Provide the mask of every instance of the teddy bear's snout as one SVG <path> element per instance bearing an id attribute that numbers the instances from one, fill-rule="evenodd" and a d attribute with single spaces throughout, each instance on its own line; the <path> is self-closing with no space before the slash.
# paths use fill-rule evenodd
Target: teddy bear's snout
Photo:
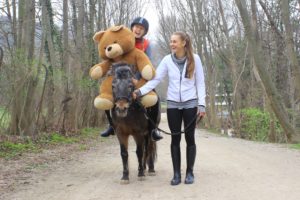
<path id="1" fill-rule="evenodd" d="M 105 50 L 105 53 L 108 58 L 116 58 L 118 56 L 122 55 L 124 53 L 122 47 L 118 44 L 112 44 L 108 46 L 107 46 Z"/>
<path id="2" fill-rule="evenodd" d="M 107 51 L 111 51 L 112 49 L 112 47 L 110 45 L 107 49 Z"/>

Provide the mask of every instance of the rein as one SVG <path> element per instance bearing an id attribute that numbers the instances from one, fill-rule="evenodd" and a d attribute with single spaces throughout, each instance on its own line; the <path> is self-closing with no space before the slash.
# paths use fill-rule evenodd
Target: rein
<path id="1" fill-rule="evenodd" d="M 197 121 L 198 116 L 197 113 L 191 121 L 184 129 L 184 130 L 177 132 L 174 133 L 168 132 L 158 127 L 158 125 L 156 125 L 148 114 L 146 110 L 143 105 L 142 105 L 140 101 L 136 100 L 137 104 L 141 107 L 143 112 L 145 116 L 155 128 L 156 129 L 161 132 L 165 134 L 173 136 L 178 135 L 185 133 L 185 131 L 189 129 L 194 122 L 195 120 L 197 125 L 200 121 L 201 121 L 203 117 L 200 117 Z"/>
<path id="2" fill-rule="evenodd" d="M 201 116 L 199 119 L 197 119 L 198 117 L 197 113 L 194 117 L 184 129 L 178 132 L 173 133 L 165 131 L 165 130 L 159 128 L 158 126 L 151 118 L 148 114 L 147 111 L 141 103 L 140 101 L 136 100 L 135 101 L 140 108 L 141 108 L 143 113 L 147 120 L 149 120 L 153 127 L 159 131 L 164 133 L 165 134 L 173 136 L 175 135 L 179 135 L 186 132 L 192 125 L 195 121 L 197 125 L 198 124 L 202 118 Z M 115 73 L 118 68 L 119 67 L 124 65 L 121 62 L 120 64 L 114 65 L 112 69 L 113 74 Z M 133 67 L 126 65 L 128 66 L 128 70 L 131 76 L 131 78 L 135 78 L 136 79 L 135 75 L 131 69 Z M 121 96 L 116 98 L 117 99 L 126 99 L 130 102 L 131 97 Z"/>

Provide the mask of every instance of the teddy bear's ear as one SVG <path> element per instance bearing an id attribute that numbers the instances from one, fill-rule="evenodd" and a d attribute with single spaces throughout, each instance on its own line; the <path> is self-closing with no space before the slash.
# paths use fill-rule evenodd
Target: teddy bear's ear
<path id="1" fill-rule="evenodd" d="M 113 32 L 116 32 L 123 29 L 125 27 L 122 25 L 118 26 L 115 26 L 111 28 L 112 33 Z"/>
<path id="2" fill-rule="evenodd" d="M 101 38 L 105 32 L 106 31 L 100 31 L 94 34 L 96 35 L 93 36 L 93 40 L 96 42 L 99 42 Z"/>

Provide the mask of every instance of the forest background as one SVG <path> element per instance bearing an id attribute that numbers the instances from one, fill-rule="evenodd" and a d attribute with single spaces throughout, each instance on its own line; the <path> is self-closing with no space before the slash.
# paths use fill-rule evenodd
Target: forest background
<path id="1" fill-rule="evenodd" d="M 91 127 L 104 127 L 107 122 L 103 112 L 93 108 L 93 99 L 98 94 L 100 81 L 92 81 L 88 74 L 90 67 L 99 62 L 97 47 L 92 39 L 95 32 L 107 29 L 109 26 L 123 24 L 130 27 L 131 20 L 138 16 L 145 16 L 149 19 L 151 30 L 149 34 L 153 48 L 153 62 L 156 67 L 162 57 L 169 53 L 169 39 L 172 32 L 180 30 L 190 34 L 193 42 L 194 50 L 201 58 L 205 70 L 207 96 L 206 101 L 207 116 L 201 126 L 208 129 L 227 132 L 229 131 L 237 137 L 253 140 L 276 142 L 293 142 L 300 141 L 300 28 L 300 0 L 174 0 L 170 1 L 156 0 L 61 0 L 0 0 L 0 142 L 8 140 L 12 137 L 38 139 L 42 135 L 55 133 L 66 136 Z M 164 106 L 167 80 L 156 88 Z"/>

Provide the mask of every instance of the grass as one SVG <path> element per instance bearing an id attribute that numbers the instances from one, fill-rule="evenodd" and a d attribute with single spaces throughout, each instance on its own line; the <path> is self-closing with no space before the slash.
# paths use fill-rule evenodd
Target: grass
<path id="1" fill-rule="evenodd" d="M 221 134 L 220 130 L 219 130 L 215 128 L 210 128 L 205 130 L 207 130 L 207 131 L 213 134 L 221 135 Z"/>
<path id="2" fill-rule="evenodd" d="M 300 143 L 295 143 L 297 144 L 287 144 L 289 148 L 296 149 L 296 150 L 300 150 Z M 206 129 L 207 131 L 213 134 L 222 135 L 219 130 L 215 129 Z M 261 142 L 268 143 L 270 142 L 262 141 L 257 141 L 255 142 Z M 254 141 L 253 139 L 252 141 Z"/>
<path id="3" fill-rule="evenodd" d="M 51 144 L 60 144 L 58 143 L 65 144 L 71 144 L 79 141 L 79 139 L 78 138 L 66 137 L 58 133 L 53 133 L 55 134 L 50 135 L 49 142 Z"/>
<path id="4" fill-rule="evenodd" d="M 18 155 L 20 155 L 25 152 L 34 152 L 38 150 L 36 145 L 30 142 L 31 143 L 15 143 L 9 142 L 5 141 L 7 142 L 1 142 L 0 145 L 0 157 L 3 157 L 7 159 L 15 157 Z"/>
<path id="5" fill-rule="evenodd" d="M 68 145 L 76 143 L 80 144 L 79 145 L 79 149 L 83 151 L 89 148 L 85 143 L 86 141 L 99 139 L 98 137 L 99 129 L 86 128 L 81 130 L 78 134 L 69 136 L 64 136 L 58 133 L 49 133 L 45 134 L 38 139 L 34 141 L 30 139 L 26 139 L 20 140 L 16 142 L 12 142 L 8 141 L 0 142 L 0 158 L 11 159 L 15 157 L 20 156 L 24 153 L 33 152 L 37 152 L 41 151 L 46 148 L 49 148 L 49 146 L 62 145 Z M 102 142 L 102 140 L 99 141 Z"/>
<path id="6" fill-rule="evenodd" d="M 291 148 L 300 150 L 300 143 L 296 143 L 298 144 L 293 144 L 292 143 Z"/>

